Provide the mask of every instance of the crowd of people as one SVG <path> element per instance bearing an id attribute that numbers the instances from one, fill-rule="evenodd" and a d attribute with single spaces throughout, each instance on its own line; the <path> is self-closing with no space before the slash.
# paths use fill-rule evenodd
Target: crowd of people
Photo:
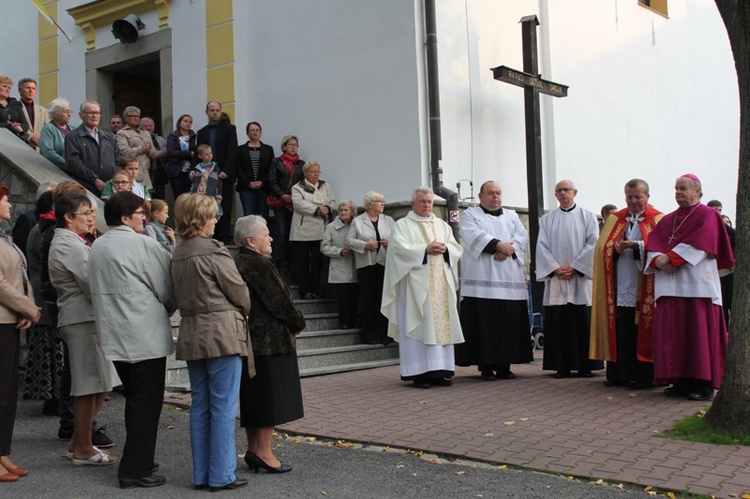
<path id="1" fill-rule="evenodd" d="M 18 391 L 19 331 L 28 330 L 29 355 L 23 387 L 24 397 L 44 400 L 43 412 L 61 416 L 60 437 L 67 441 L 67 454 L 75 466 L 119 464 L 119 483 L 122 488 L 159 486 L 165 481 L 154 458 L 167 357 L 175 351 L 170 318 L 177 308 L 182 315 L 175 357 L 186 361 L 191 385 L 190 435 L 195 489 L 235 489 L 248 483 L 235 475 L 234 408 L 238 405 L 248 441 L 244 459 L 249 469 L 283 474 L 293 468 L 273 456 L 273 426 L 304 417 L 295 338 L 306 326 L 283 274 L 295 272 L 301 300 L 319 299 L 325 282 L 336 288 L 341 328 L 360 328 L 367 344 L 398 344 L 401 379 L 418 388 L 451 385 L 456 366 L 476 366 L 481 381 L 514 380 L 512 365 L 532 362 L 525 252 L 530 237 L 516 212 L 502 205 L 502 187 L 491 179 L 480 186 L 479 205 L 463 211 L 458 242 L 451 226 L 433 214 L 434 194 L 428 186 L 413 190 L 410 213 L 397 221 L 384 213 L 385 196 L 372 190 L 364 195 L 361 215 L 352 200 L 337 201 L 317 162 L 300 160 L 298 136 L 284 136 L 279 157 L 262 139 L 262 125 L 254 121 L 246 125 L 247 143 L 238 146 L 235 126 L 222 117 L 221 105 L 213 100 L 206 105 L 207 125 L 194 133 L 192 116 L 181 114 L 166 141 L 154 133 L 154 122 L 132 105 L 110 119 L 111 132 L 100 128 L 100 104 L 87 100 L 79 106 L 80 127 L 72 126 L 70 103 L 59 97 L 42 113 L 33 102 L 37 83 L 24 78 L 19 85 L 20 101 L 9 97 L 13 81 L 0 75 L 0 123 L 76 180 L 40 187 L 36 209 L 17 218 L 12 239 L 0 229 L 0 445 L 0 481 L 14 481 L 30 472 L 9 460 Z M 602 221 L 576 203 L 577 188 L 571 180 L 559 180 L 554 189 L 559 206 L 541 217 L 533 279 L 544 284 L 544 369 L 555 378 L 592 377 L 606 366 L 605 386 L 644 389 L 665 385 L 664 395 L 709 401 L 722 381 L 732 289 L 724 281 L 734 265 L 733 230 L 727 230 L 719 202 L 701 203 L 702 184 L 696 175 L 684 174 L 675 180 L 676 211 L 665 215 L 649 204 L 649 184 L 637 178 L 624 186 L 626 208 L 602 207 Z M 114 445 L 96 419 L 107 394 L 118 384 L 125 396 L 126 441 L 119 458 L 108 452 Z M 8 188 L 0 183 L 0 221 L 12 218 Z M 91 193 L 104 200 L 105 235 L 95 231 L 96 205 Z M 167 183 L 174 193 L 174 229 L 169 226 L 169 206 L 164 199 Z M 244 215 L 231 224 L 235 190 L 239 195 Z M 238 254 L 233 258 L 224 243 L 237 245 Z M 323 277 L 324 256 L 331 260 Z"/>

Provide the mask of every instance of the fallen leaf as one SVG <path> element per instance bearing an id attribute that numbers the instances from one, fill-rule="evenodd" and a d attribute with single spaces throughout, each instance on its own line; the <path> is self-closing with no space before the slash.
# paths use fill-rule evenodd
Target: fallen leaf
<path id="1" fill-rule="evenodd" d="M 389 451 L 390 450 L 390 446 L 385 446 L 383 450 L 385 452 Z"/>
<path id="2" fill-rule="evenodd" d="M 750 499 L 750 494 L 746 493 L 745 493 L 743 494 L 742 494 L 741 498 L 744 499 Z"/>
<path id="3" fill-rule="evenodd" d="M 738 494 L 732 493 L 728 494 L 729 497 L 738 497 Z"/>
<path id="4" fill-rule="evenodd" d="M 424 400 L 420 401 L 419 400 L 419 404 L 426 405 L 424 404 L 428 404 L 428 401 Z"/>
<path id="5" fill-rule="evenodd" d="M 492 434 L 494 433 L 488 433 L 483 436 L 490 437 L 495 436 Z"/>
<path id="6" fill-rule="evenodd" d="M 568 476 L 567 479 L 569 481 L 573 481 L 574 479 L 574 477 L 570 476 Z"/>
<path id="7" fill-rule="evenodd" d="M 169 430 L 174 430 L 175 428 L 175 426 L 171 425 L 170 425 L 166 428 Z"/>
<path id="8" fill-rule="evenodd" d="M 293 441 L 296 443 L 300 443 L 303 441 L 299 438 L 295 438 Z"/>
<path id="9" fill-rule="evenodd" d="M 616 488 L 620 489 L 624 489 L 624 485 L 621 483 L 617 485 Z"/>
<path id="10" fill-rule="evenodd" d="M 607 399 L 610 400 L 614 400 L 615 397 L 611 396 L 607 396 Z"/>
<path id="11" fill-rule="evenodd" d="M 308 442 L 315 442 L 316 440 L 316 438 L 314 437 L 306 437 L 305 441 L 306 440 Z"/>
<path id="12" fill-rule="evenodd" d="M 456 472 L 455 474 L 461 476 L 465 474 L 465 471 L 458 471 L 460 472 Z"/>
<path id="13" fill-rule="evenodd" d="M 652 433 L 653 434 L 659 434 L 661 433 L 657 430 L 653 430 Z"/>
<path id="14" fill-rule="evenodd" d="M 499 470 L 505 470 L 507 469 L 507 465 L 501 465 L 496 468 Z"/>
<path id="15" fill-rule="evenodd" d="M 329 495 L 328 494 L 326 491 L 322 491 L 321 494 L 325 496 Z"/>
<path id="16" fill-rule="evenodd" d="M 658 494 L 654 491 L 649 491 L 645 493 L 649 494 L 648 495 L 652 496 L 656 496 Z"/>
<path id="17" fill-rule="evenodd" d="M 671 499 L 675 499 L 676 497 L 674 493 L 672 492 L 667 492 L 666 496 L 670 498 Z"/>
<path id="18" fill-rule="evenodd" d="M 417 473 L 412 473 L 412 476 L 417 476 Z"/>
<path id="19" fill-rule="evenodd" d="M 397 469 L 401 469 L 405 468 L 405 465 L 401 464 L 400 464 L 396 466 Z"/>
<path id="20" fill-rule="evenodd" d="M 520 421 L 527 421 L 530 419 L 528 418 L 519 418 Z"/>
<path id="21" fill-rule="evenodd" d="M 629 396 L 632 397 L 636 397 L 639 395 L 636 393 L 629 393 Z"/>
<path id="22" fill-rule="evenodd" d="M 653 487 L 652 486 L 648 486 L 644 488 L 644 492 L 646 492 L 651 491 Z"/>
<path id="23" fill-rule="evenodd" d="M 604 483 L 602 479 L 600 479 L 595 482 L 593 482 L 597 485 L 603 485 Z"/>
<path id="24" fill-rule="evenodd" d="M 504 425 L 512 425 L 516 423 L 515 421 L 508 421 L 504 422 Z"/>

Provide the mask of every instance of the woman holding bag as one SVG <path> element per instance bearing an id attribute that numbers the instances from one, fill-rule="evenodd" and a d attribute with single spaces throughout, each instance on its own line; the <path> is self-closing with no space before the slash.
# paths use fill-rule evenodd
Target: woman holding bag
<path id="1" fill-rule="evenodd" d="M 267 204 L 274 212 L 276 223 L 276 233 L 274 238 L 276 242 L 276 264 L 281 273 L 287 273 L 290 267 L 289 240 L 293 212 L 291 191 L 291 187 L 303 178 L 302 168 L 304 163 L 297 154 L 299 143 L 298 138 L 293 135 L 287 135 L 282 139 L 281 144 L 282 153 L 278 158 L 274 158 L 268 174 L 268 188 L 270 193 L 267 199 Z"/>

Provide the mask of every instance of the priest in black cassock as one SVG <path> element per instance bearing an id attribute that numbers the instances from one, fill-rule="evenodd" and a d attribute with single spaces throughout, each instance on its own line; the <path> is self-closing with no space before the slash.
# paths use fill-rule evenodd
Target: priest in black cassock
<path id="1" fill-rule="evenodd" d="M 460 227 L 464 257 L 462 264 L 460 319 L 466 343 L 456 345 L 456 364 L 463 366 L 477 365 L 483 381 L 517 378 L 510 368 L 511 364 L 528 363 L 533 360 L 529 321 L 526 281 L 524 271 L 524 250 L 528 240 L 528 233 L 515 211 L 502 207 L 502 190 L 500 185 L 493 181 L 487 181 L 482 186 L 479 194 L 480 206 L 467 209 L 463 214 Z"/>
<path id="2" fill-rule="evenodd" d="M 536 256 L 536 280 L 545 283 L 543 302 L 545 343 L 543 363 L 543 370 L 554 370 L 553 378 L 565 378 L 571 375 L 571 371 L 577 371 L 580 377 L 593 377 L 592 371 L 605 368 L 601 360 L 589 360 L 590 320 L 592 296 L 593 254 L 599 231 L 596 217 L 593 213 L 578 206 L 574 201 L 578 191 L 571 180 L 560 180 L 555 187 L 555 196 L 560 206 L 541 217 Z"/>

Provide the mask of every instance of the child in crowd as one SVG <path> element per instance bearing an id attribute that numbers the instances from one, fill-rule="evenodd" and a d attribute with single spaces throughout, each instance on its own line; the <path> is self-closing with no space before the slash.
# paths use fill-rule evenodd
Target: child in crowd
<path id="1" fill-rule="evenodd" d="M 101 193 L 101 197 L 104 201 L 111 196 L 113 192 L 118 192 L 128 190 L 142 198 L 147 200 L 151 199 L 150 193 L 143 184 L 135 180 L 139 170 L 139 164 L 137 159 L 132 156 L 124 156 L 121 160 L 118 172 L 116 172 L 112 179 L 106 183 L 104 188 Z M 126 174 L 130 182 L 126 184 L 122 176 L 118 180 L 119 184 L 115 185 L 115 177 L 119 174 Z"/>
<path id="2" fill-rule="evenodd" d="M 196 154 L 202 162 L 194 167 L 192 179 L 191 193 L 200 193 L 215 198 L 219 210 L 215 218 L 219 219 L 223 214 L 221 203 L 222 203 L 222 181 L 219 177 L 220 170 L 218 165 L 212 161 L 213 155 L 211 147 L 205 143 L 197 147 Z"/>
<path id="3" fill-rule="evenodd" d="M 166 225 L 166 222 L 169 217 L 169 207 L 165 201 L 159 199 L 155 199 L 150 202 L 146 202 L 149 214 L 149 220 L 144 228 L 145 234 L 156 240 L 169 252 L 173 252 L 175 245 L 175 239 L 174 230 Z"/>

